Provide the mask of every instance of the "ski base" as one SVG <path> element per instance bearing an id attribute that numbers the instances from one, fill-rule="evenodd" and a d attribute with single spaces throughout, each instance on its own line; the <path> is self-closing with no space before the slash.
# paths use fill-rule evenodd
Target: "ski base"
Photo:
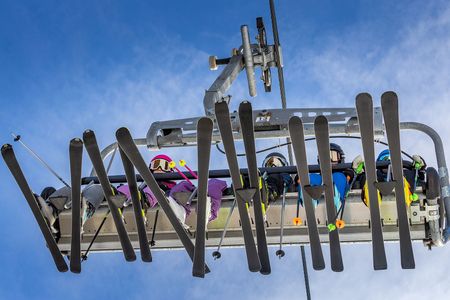
<path id="1" fill-rule="evenodd" d="M 314 128 L 316 139 L 319 156 L 319 160 L 323 185 L 325 189 L 324 191 L 327 215 L 328 222 L 333 222 L 336 215 L 336 211 L 334 201 L 334 192 L 332 176 L 332 170 L 330 156 L 330 150 L 328 121 L 325 116 L 319 116 L 315 119 Z M 331 269 L 336 272 L 340 272 L 344 270 L 343 264 L 338 230 L 329 231 L 331 265 Z"/>
<path id="2" fill-rule="evenodd" d="M 317 226 L 317 222 L 314 209 L 313 198 L 311 198 L 310 193 L 307 189 L 310 185 L 309 172 L 307 162 L 306 152 L 303 123 L 299 117 L 295 116 L 290 118 L 288 125 L 294 154 L 297 166 L 297 172 L 299 176 L 301 189 L 302 189 L 303 203 L 306 213 L 311 252 L 313 267 L 316 270 L 322 270 L 325 268 L 325 264 Z M 316 189 L 319 190 L 321 195 L 322 189 Z"/>
<path id="3" fill-rule="evenodd" d="M 42 215 L 34 195 L 30 188 L 18 163 L 11 145 L 7 144 L 2 146 L 1 151 L 3 158 L 15 180 L 23 194 L 37 222 L 46 242 L 58 271 L 63 272 L 68 271 L 68 267 L 60 251 L 51 231 Z"/>
<path id="4" fill-rule="evenodd" d="M 208 178 L 210 158 L 213 124 L 212 119 L 205 117 L 199 120 L 197 126 L 198 174 L 197 206 L 197 221 L 195 245 L 194 252 L 193 267 L 192 272 L 193 276 L 203 278 L 205 275 L 205 239 L 207 207 Z"/>
<path id="5" fill-rule="evenodd" d="M 248 167 L 250 188 L 255 189 L 255 192 L 253 198 L 253 203 L 255 219 L 258 253 L 261 265 L 261 274 L 266 275 L 271 274 L 271 269 L 266 237 L 264 217 L 262 207 L 262 203 L 261 192 L 259 188 L 259 179 L 255 145 L 254 128 L 251 102 L 243 101 L 239 107 L 239 116 L 242 132 Z"/>
<path id="6" fill-rule="evenodd" d="M 401 260 L 401 265 L 403 269 L 415 269 L 415 263 L 409 226 L 409 219 L 407 214 L 407 210 L 404 191 L 403 172 L 403 167 L 401 155 L 400 134 L 399 122 L 398 103 L 397 95 L 393 92 L 385 92 L 381 98 L 381 103 L 387 138 L 389 146 L 392 167 L 393 179 L 395 186 L 395 190 L 399 228 Z"/>
<path id="7" fill-rule="evenodd" d="M 365 164 L 365 171 L 369 197 L 369 202 L 372 238 L 373 264 L 374 270 L 380 270 L 387 269 L 387 264 L 381 220 L 377 190 L 384 186 L 377 181 L 374 144 L 373 107 L 372 97 L 368 94 L 364 93 L 358 95 L 356 98 L 356 106 L 357 112 Z"/>

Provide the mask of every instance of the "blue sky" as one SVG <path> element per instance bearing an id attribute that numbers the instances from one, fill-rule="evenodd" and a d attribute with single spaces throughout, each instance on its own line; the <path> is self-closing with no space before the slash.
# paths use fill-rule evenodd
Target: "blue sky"
<path id="1" fill-rule="evenodd" d="M 152 3 L 145 1 L 72 1 L 1 1 L 0 6 L 0 136 L 2 143 L 12 142 L 9 132 L 21 133 L 25 141 L 64 177 L 69 181 L 68 142 L 88 128 L 95 130 L 101 147 L 111 143 L 117 127 L 128 126 L 135 137 L 143 137 L 153 121 L 202 115 L 203 94 L 218 74 L 207 69 L 208 55 L 227 56 L 232 48 L 240 45 L 239 25 L 250 24 L 251 36 L 255 35 L 255 17 L 262 15 L 269 26 L 268 1 L 231 1 L 176 1 Z M 438 130 L 446 146 L 450 146 L 450 126 L 446 123 L 450 94 L 450 4 L 446 1 L 376 1 L 277 1 L 277 10 L 284 57 L 288 107 L 353 107 L 356 94 L 365 91 L 371 92 L 377 104 L 382 91 L 395 90 L 399 94 L 402 120 L 421 121 Z M 303 298 L 304 292 L 299 247 L 288 247 L 286 257 L 279 261 L 271 248 L 273 273 L 266 277 L 246 271 L 244 249 L 223 250 L 223 259 L 214 262 L 208 251 L 207 258 L 212 271 L 203 281 L 191 277 L 191 263 L 184 252 L 155 252 L 153 264 L 125 263 L 121 254 L 92 254 L 80 275 L 57 273 L 30 211 L 4 164 L 0 164 L 3 195 L 0 208 L 4 213 L 0 222 L 1 248 L 3 260 L 0 276 L 0 299 L 44 299 L 153 298 L 160 299 L 183 298 L 250 299 L 257 295 L 268 299 Z M 371 245 L 347 245 L 343 247 L 345 272 L 337 275 L 329 271 L 313 272 L 309 266 L 312 294 L 317 299 L 334 296 L 350 299 L 390 297 L 404 299 L 430 295 L 445 297 L 450 290 L 445 281 L 450 264 L 448 247 L 429 251 L 419 244 L 415 245 L 416 271 L 401 271 L 397 244 L 388 244 L 387 249 L 389 269 L 383 272 L 371 271 Z M 33 189 L 37 191 L 48 185 L 60 186 L 58 182 L 21 148 L 16 147 L 16 154 Z M 435 164 L 430 140 L 419 134 L 404 133 L 401 141 L 408 152 L 423 154 L 430 166 Z M 280 107 L 278 93 L 265 94 L 259 84 L 259 96 L 252 100 L 255 108 Z M 233 109 L 243 99 L 248 99 L 245 76 L 241 75 L 231 90 Z M 168 151 L 176 159 L 183 158 L 195 166 L 195 149 Z M 357 144 L 343 144 L 350 158 L 358 153 Z M 225 168 L 224 159 L 214 159 L 213 168 Z M 115 163 L 111 173 L 120 173 L 120 165 Z M 85 155 L 84 174 L 91 168 Z"/>

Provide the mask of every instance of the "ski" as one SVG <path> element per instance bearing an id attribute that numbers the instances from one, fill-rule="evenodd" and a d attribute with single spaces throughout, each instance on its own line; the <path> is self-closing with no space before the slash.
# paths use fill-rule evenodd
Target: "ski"
<path id="1" fill-rule="evenodd" d="M 34 195 L 30 188 L 26 179 L 19 165 L 11 145 L 10 144 L 6 144 L 1 147 L 1 152 L 4 160 L 25 198 L 38 224 L 46 242 L 58 271 L 63 272 L 67 272 L 68 267 L 60 251 L 51 231 L 44 218 L 40 210 Z"/>
<path id="2" fill-rule="evenodd" d="M 403 169 L 401 153 L 400 136 L 399 122 L 398 101 L 397 95 L 393 92 L 384 92 L 381 98 L 381 103 L 387 138 L 390 152 L 393 177 L 391 182 L 395 188 L 396 202 L 397 208 L 401 258 L 401 265 L 403 269 L 415 269 L 415 263 L 410 234 L 409 223 L 405 198 L 403 176 Z"/>
<path id="3" fill-rule="evenodd" d="M 74 273 L 81 273 L 81 239 L 80 235 L 81 225 L 81 216 L 80 212 L 81 208 L 81 182 L 82 164 L 83 144 L 80 138 L 75 138 L 70 141 L 69 150 L 71 179 L 72 207 L 71 211 L 72 215 L 71 247 L 70 256 L 70 271 Z"/>
<path id="4" fill-rule="evenodd" d="M 83 140 L 84 144 L 94 168 L 95 172 L 102 187 L 104 195 L 107 201 L 118 235 L 124 254 L 126 261 L 136 261 L 136 256 L 134 250 L 124 225 L 119 208 L 113 203 L 114 192 L 108 178 L 100 153 L 96 138 L 94 132 L 91 130 L 86 130 L 83 134 Z"/>
<path id="5" fill-rule="evenodd" d="M 328 222 L 333 222 L 336 215 L 336 211 L 334 201 L 334 192 L 332 176 L 332 169 L 330 155 L 329 131 L 327 118 L 324 116 L 319 116 L 315 119 L 314 128 L 318 151 L 320 168 L 321 170 L 322 182 L 324 189 L 326 208 Z M 338 230 L 329 230 L 330 253 L 331 261 L 331 269 L 336 272 L 339 272 L 343 271 L 343 266 L 340 243 Z"/>
<path id="6" fill-rule="evenodd" d="M 194 246 L 187 233 L 171 208 L 168 200 L 159 187 L 159 186 L 153 175 L 148 168 L 127 128 L 121 127 L 116 132 L 116 137 L 120 147 L 137 170 L 153 193 L 162 209 L 166 215 L 191 259 L 192 261 L 194 258 Z M 205 272 L 209 273 L 209 268 L 205 264 Z"/>
<path id="7" fill-rule="evenodd" d="M 144 212 L 141 205 L 141 198 L 138 189 L 134 167 L 128 158 L 119 146 L 119 151 L 124 169 L 129 189 L 132 202 L 138 235 L 141 257 L 142 261 L 147 262 L 152 262 L 152 257 L 147 236 L 146 227 L 144 221 Z"/>
<path id="8" fill-rule="evenodd" d="M 197 125 L 197 142 L 198 164 L 198 179 L 197 202 L 197 214 L 196 235 L 194 252 L 193 267 L 192 272 L 193 276 L 203 278 L 205 274 L 205 242 L 207 215 L 207 193 L 209 169 L 211 146 L 213 126 L 213 123 L 211 119 L 207 117 L 199 118 Z"/>
<path id="9" fill-rule="evenodd" d="M 255 189 L 255 193 L 253 197 L 253 202 L 255 221 L 258 254 L 261 265 L 261 274 L 267 275 L 271 273 L 271 269 L 268 251 L 265 229 L 265 223 L 262 205 L 261 191 L 259 187 L 260 185 L 260 178 L 258 174 L 258 170 L 255 143 L 253 118 L 251 102 L 245 101 L 239 105 L 239 118 L 241 127 L 247 162 L 250 188 Z"/>
<path id="10" fill-rule="evenodd" d="M 374 270 L 380 270 L 387 269 L 387 265 L 381 220 L 377 189 L 374 183 L 377 182 L 374 143 L 374 130 L 373 107 L 372 97 L 366 93 L 361 93 L 356 98 L 356 107 L 359 126 L 364 157 L 364 166 L 368 191 L 369 197 L 370 217 L 372 238 L 373 264 Z"/>
<path id="11" fill-rule="evenodd" d="M 306 189 L 310 184 L 309 173 L 306 152 L 303 123 L 299 117 L 295 116 L 290 118 L 288 125 L 294 154 L 297 166 L 297 170 L 302 191 L 303 200 L 303 204 L 305 208 L 307 221 L 313 267 L 316 270 L 323 270 L 325 266 L 319 235 L 312 197 L 309 194 Z"/>
<path id="12" fill-rule="evenodd" d="M 247 211 L 245 199 L 248 199 L 253 196 L 254 190 L 245 189 L 244 191 L 237 159 L 228 105 L 224 100 L 215 103 L 215 114 L 226 156 L 232 181 L 240 218 L 247 258 L 248 265 L 250 272 L 259 272 L 261 269 L 261 265 L 256 248 L 250 221 Z"/>

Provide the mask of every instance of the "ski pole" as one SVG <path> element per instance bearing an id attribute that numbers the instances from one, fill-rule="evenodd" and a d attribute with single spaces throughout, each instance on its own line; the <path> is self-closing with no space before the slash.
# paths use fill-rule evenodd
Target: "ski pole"
<path id="1" fill-rule="evenodd" d="M 345 226 L 345 222 L 343 220 L 343 215 L 345 207 L 346 201 L 346 199 L 352 188 L 356 180 L 358 174 L 355 173 L 353 178 L 351 182 L 349 183 L 349 187 L 342 202 L 341 201 L 341 205 L 337 212 L 333 222 L 335 226 L 339 229 L 341 229 Z"/>
<path id="2" fill-rule="evenodd" d="M 189 197 L 187 203 L 190 204 L 195 196 L 197 195 L 198 187 L 196 187 Z"/>
<path id="3" fill-rule="evenodd" d="M 213 256 L 215 260 L 220 258 L 221 256 L 220 249 L 226 233 L 230 220 L 236 204 L 236 197 L 233 202 L 232 206 L 226 220 L 224 228 L 217 250 L 212 253 L 212 257 Z"/>
<path id="4" fill-rule="evenodd" d="M 391 164 L 388 165 L 387 176 L 386 181 L 389 182 L 391 178 Z"/>
<path id="5" fill-rule="evenodd" d="M 14 137 L 14 141 L 17 142 L 19 142 L 24 147 L 39 161 L 59 180 L 65 185 L 65 186 L 70 188 L 70 185 L 67 184 L 47 163 L 36 153 L 24 143 L 22 142 L 21 137 L 20 135 L 16 135 L 13 133 L 10 134 Z"/>
<path id="6" fill-rule="evenodd" d="M 106 220 L 110 213 L 110 209 L 108 207 L 108 210 L 103 219 L 97 230 L 88 247 L 86 251 L 82 256 L 82 262 L 87 260 L 89 252 L 92 246 L 96 240 L 98 235 L 100 232 L 106 221 Z M 119 147 L 116 147 L 112 155 L 107 168 L 106 173 L 108 174 L 109 171 L 118 148 Z M 124 221 L 125 221 L 122 212 L 121 214 L 123 222 Z M 85 224 L 82 224 L 82 230 L 84 225 Z M 119 207 L 119 211 L 121 212 L 121 209 Z"/>
<path id="7" fill-rule="evenodd" d="M 192 184 L 192 183 L 183 172 L 176 167 L 176 165 L 175 161 L 171 161 L 169 164 L 169 167 L 175 169 L 179 174 L 180 175 L 187 181 L 191 184 Z"/>
<path id="8" fill-rule="evenodd" d="M 294 225 L 300 225 L 302 222 L 300 217 L 299 216 L 300 202 L 302 201 L 301 194 L 301 188 L 300 186 L 300 191 L 298 193 L 296 209 L 296 216 L 293 220 Z"/>
<path id="9" fill-rule="evenodd" d="M 187 165 L 185 160 L 181 160 L 180 159 L 179 164 L 181 167 L 185 167 L 189 172 L 195 179 L 198 179 L 198 177 L 196 173 L 192 171 L 192 169 Z"/>
<path id="10" fill-rule="evenodd" d="M 150 242 L 150 245 L 153 246 L 155 245 L 155 240 L 154 240 L 156 229 L 158 217 L 159 212 L 159 208 L 158 210 L 156 210 L 155 218 L 153 228 L 152 234 L 152 238 Z"/>
<path id="11" fill-rule="evenodd" d="M 413 184 L 412 193 L 410 196 L 411 203 L 418 200 L 418 195 L 416 193 L 418 177 L 418 172 L 420 167 L 416 164 L 414 165 L 415 169 L 415 173 L 414 180 Z"/>
<path id="12" fill-rule="evenodd" d="M 86 261 L 88 257 L 88 255 L 92 246 L 96 239 L 108 216 L 110 212 L 110 210 L 108 210 L 103 219 L 99 227 L 89 245 L 85 253 L 81 256 L 82 260 L 82 261 Z"/>
<path id="13" fill-rule="evenodd" d="M 285 254 L 285 253 L 282 249 L 283 234 L 284 228 L 284 220 L 285 204 L 286 186 L 286 185 L 284 182 L 283 191 L 282 203 L 281 216 L 281 220 L 280 237 L 280 241 L 279 250 L 276 251 L 276 254 L 279 258 L 280 260 Z"/>

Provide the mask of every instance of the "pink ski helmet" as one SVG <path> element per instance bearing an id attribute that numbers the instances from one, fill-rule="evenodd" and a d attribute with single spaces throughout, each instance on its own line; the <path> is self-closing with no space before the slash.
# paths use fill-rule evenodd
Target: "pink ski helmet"
<path id="1" fill-rule="evenodd" d="M 173 172 L 173 170 L 170 166 L 170 164 L 172 161 L 172 159 L 168 156 L 163 154 L 159 154 L 152 158 L 151 163 L 150 161 L 149 169 L 153 170 L 154 171 L 158 169 L 158 167 L 161 171 L 166 172 Z"/>

